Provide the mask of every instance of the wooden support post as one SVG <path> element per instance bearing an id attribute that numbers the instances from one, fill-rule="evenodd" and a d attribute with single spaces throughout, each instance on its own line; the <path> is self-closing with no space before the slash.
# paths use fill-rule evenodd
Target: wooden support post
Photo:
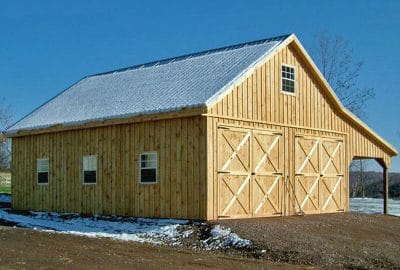
<path id="1" fill-rule="evenodd" d="M 388 169 L 385 167 L 383 167 L 383 198 L 384 200 L 383 211 L 385 215 L 388 215 L 388 194 L 389 182 L 389 178 Z"/>

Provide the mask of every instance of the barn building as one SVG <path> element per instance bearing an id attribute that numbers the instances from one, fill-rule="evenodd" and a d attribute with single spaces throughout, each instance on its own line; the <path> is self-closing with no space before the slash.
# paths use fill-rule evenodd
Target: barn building
<path id="1" fill-rule="evenodd" d="M 386 195 L 391 158 L 397 154 L 396 150 L 344 107 L 296 37 L 292 34 L 192 54 L 85 77 L 7 129 L 5 134 L 12 139 L 12 208 L 19 210 L 53 211 L 169 218 L 210 219 L 276 216 L 349 211 L 349 165 L 353 159 L 373 158 L 383 166 Z"/>

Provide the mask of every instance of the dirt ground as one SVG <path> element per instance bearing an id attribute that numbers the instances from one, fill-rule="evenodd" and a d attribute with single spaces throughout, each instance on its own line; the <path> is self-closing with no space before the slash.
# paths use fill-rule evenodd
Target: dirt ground
<path id="1" fill-rule="evenodd" d="M 257 248 L 266 250 L 263 257 L 272 260 L 295 264 L 316 265 L 324 267 L 359 269 L 374 269 L 379 268 L 400 269 L 400 217 L 349 213 L 299 216 L 280 218 L 267 218 L 218 221 L 218 223 L 228 226 L 242 237 L 253 241 Z"/>
<path id="2" fill-rule="evenodd" d="M 0 269 L 161 269 L 165 270 L 170 269 L 305 269 L 303 267 L 248 258 L 243 258 L 227 254 L 195 251 L 168 247 L 153 246 L 132 242 L 125 242 L 108 239 L 91 238 L 52 233 L 42 232 L 26 229 L 0 226 Z"/>
<path id="3" fill-rule="evenodd" d="M 154 246 L 132 242 L 125 242 L 102 238 L 91 238 L 47 232 L 40 232 L 28 229 L 11 227 L 15 224 L 4 222 L 0 225 L 0 269 L 164 269 L 295 269 L 320 268 L 374 269 L 378 268 L 391 269 L 400 269 L 400 217 L 351 213 L 252 219 L 223 220 L 216 223 L 230 228 L 241 237 L 252 241 L 253 245 L 250 249 L 219 251 L 196 251 L 192 249 L 194 243 L 200 239 L 207 239 L 212 224 L 204 224 L 194 227 L 193 239 L 189 238 L 183 242 L 183 247 Z"/>

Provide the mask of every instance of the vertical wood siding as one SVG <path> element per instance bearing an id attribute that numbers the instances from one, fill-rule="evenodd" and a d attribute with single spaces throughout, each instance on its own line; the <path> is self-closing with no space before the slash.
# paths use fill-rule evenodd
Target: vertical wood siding
<path id="1" fill-rule="evenodd" d="M 60 132 L 13 138 L 13 160 L 12 164 L 13 180 L 13 208 L 45 211 L 74 212 L 92 214 L 112 214 L 136 216 L 206 219 L 206 153 L 206 118 L 198 116 L 193 117 L 164 120 Z M 139 154 L 145 151 L 158 151 L 158 184 L 139 184 Z M 82 159 L 83 155 L 98 155 L 98 176 L 96 184 L 82 184 Z M 43 157 L 50 158 L 50 179 L 48 185 L 37 185 L 36 180 L 36 159 Z"/>

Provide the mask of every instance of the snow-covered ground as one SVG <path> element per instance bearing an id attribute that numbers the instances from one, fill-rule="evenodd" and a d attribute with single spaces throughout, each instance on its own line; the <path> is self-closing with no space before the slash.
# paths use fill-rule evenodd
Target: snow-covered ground
<path id="1" fill-rule="evenodd" d="M 383 213 L 383 199 L 375 198 L 350 198 L 350 210 L 354 212 L 373 213 Z M 400 216 L 400 202 L 399 200 L 395 200 L 389 199 L 389 214 L 393 215 Z"/>
<path id="2" fill-rule="evenodd" d="M 194 223 L 187 220 L 167 219 L 134 218 L 114 216 L 102 216 L 84 217 L 74 214 L 63 214 L 48 212 L 29 212 L 29 214 L 19 214 L 13 213 L 8 209 L 0 208 L 0 220 L 3 220 L 14 223 L 20 227 L 30 228 L 35 230 L 91 237 L 102 237 L 125 241 L 134 241 L 143 243 L 160 244 L 164 244 L 172 246 L 179 246 L 189 237 L 194 236 L 195 241 L 194 245 L 199 248 L 209 250 L 235 248 L 244 248 L 252 246 L 249 240 L 240 238 L 237 234 L 232 233 L 230 229 L 217 225 L 210 228 L 209 235 L 202 241 L 198 236 L 192 234 L 199 232 L 199 228 L 203 226 L 208 226 L 204 223 Z M 0 196 L 0 202 L 9 202 L 10 197 L 4 196 Z"/>

